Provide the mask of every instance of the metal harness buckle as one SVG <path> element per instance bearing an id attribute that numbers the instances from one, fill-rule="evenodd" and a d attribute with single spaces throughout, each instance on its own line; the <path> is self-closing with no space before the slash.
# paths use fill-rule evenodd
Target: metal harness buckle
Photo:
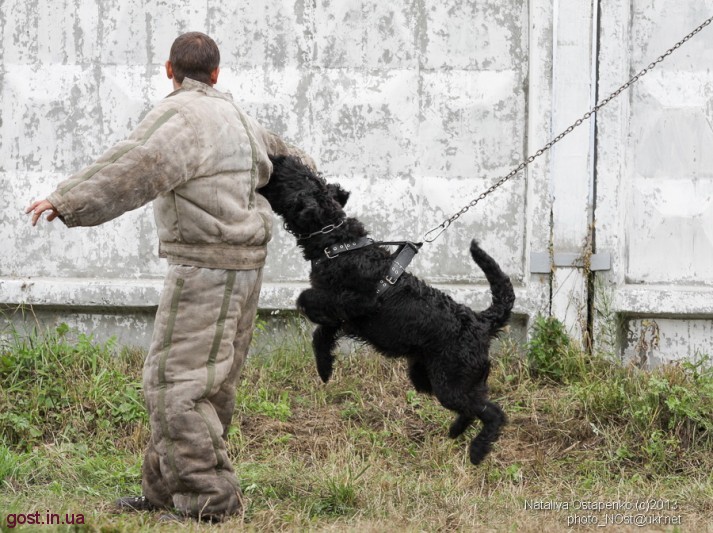
<path id="1" fill-rule="evenodd" d="M 380 285 L 377 289 L 377 294 L 382 294 L 390 286 L 394 286 L 400 278 L 422 245 L 422 243 L 415 243 L 408 241 L 402 241 L 394 243 L 376 243 L 379 244 L 398 244 L 399 248 L 395 253 L 396 257 L 393 261 L 389 271 L 380 282 Z"/>

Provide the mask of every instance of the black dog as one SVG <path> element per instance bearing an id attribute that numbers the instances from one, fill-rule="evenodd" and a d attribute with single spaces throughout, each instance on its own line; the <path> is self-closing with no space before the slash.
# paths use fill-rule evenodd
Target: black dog
<path id="1" fill-rule="evenodd" d="M 458 414 L 448 433 L 453 439 L 463 433 L 477 417 L 484 426 L 470 444 L 470 461 L 478 465 L 490 451 L 507 419 L 500 407 L 487 399 L 487 382 L 490 366 L 488 355 L 490 341 L 507 322 L 515 299 L 511 282 L 494 260 L 472 240 L 470 251 L 474 260 L 484 272 L 491 287 L 492 305 L 482 313 L 476 313 L 406 272 L 387 290 L 382 290 L 395 258 L 385 247 L 372 244 L 334 255 L 330 253 L 364 242 L 368 232 L 359 221 L 345 215 L 343 208 L 350 194 L 337 185 L 327 183 L 297 159 L 290 157 L 272 158 L 274 169 L 269 183 L 259 191 L 270 203 L 273 210 L 283 218 L 286 229 L 296 236 L 305 258 L 312 261 L 311 287 L 300 294 L 296 307 L 317 325 L 313 335 L 313 346 L 319 375 L 325 383 L 331 376 L 334 357 L 332 353 L 339 336 L 344 335 L 368 342 L 386 356 L 408 358 L 410 379 L 417 391 L 434 394 L 443 406 Z"/>

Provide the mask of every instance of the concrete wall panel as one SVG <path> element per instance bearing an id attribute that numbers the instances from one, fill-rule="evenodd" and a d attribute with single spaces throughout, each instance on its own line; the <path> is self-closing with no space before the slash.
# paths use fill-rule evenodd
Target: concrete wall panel
<path id="1" fill-rule="evenodd" d="M 113 143 L 125 138 L 154 103 L 172 90 L 163 68 L 172 41 L 181 31 L 204 30 L 215 38 L 222 50 L 220 89 L 230 91 L 246 112 L 313 155 L 325 175 L 352 191 L 348 212 L 362 219 L 376 239 L 417 239 L 515 165 L 526 154 L 529 3 L 520 0 L 480 1 L 275 0 L 233 3 L 211 0 L 145 1 L 141 0 L 64 0 L 30 3 L 8 0 L 1 3 L 2 49 L 0 71 L 0 184 L 4 191 L 0 216 L 0 299 L 5 305 L 36 304 L 43 317 L 71 312 L 76 324 L 101 328 L 90 316 L 106 315 L 107 332 L 116 330 L 116 315 L 131 317 L 130 309 L 145 309 L 136 315 L 136 328 L 145 330 L 146 311 L 155 307 L 165 266 L 156 256 L 157 244 L 150 205 L 97 228 L 65 229 L 59 222 L 32 229 L 21 210 L 33 200 L 48 194 L 61 180 L 91 162 Z M 525 184 L 523 179 L 468 213 L 438 242 L 424 248 L 414 263 L 414 272 L 468 298 L 471 303 L 487 302 L 487 287 L 468 254 L 469 240 L 476 235 L 520 284 L 525 284 Z M 279 227 L 269 249 L 262 306 L 292 308 L 295 296 L 306 283 L 308 268 L 291 237 Z"/>
<path id="2" fill-rule="evenodd" d="M 649 72 L 599 116 L 597 179 L 597 246 L 612 253 L 612 271 L 601 274 L 602 293 L 613 295 L 611 308 L 603 316 L 603 322 L 617 319 L 627 325 L 615 350 L 623 358 L 650 366 L 683 358 L 693 359 L 705 353 L 711 354 L 710 319 L 713 315 L 713 280 L 710 267 L 713 262 L 713 160 L 710 147 L 713 142 L 713 79 L 710 67 L 713 57 L 713 32 L 707 27 Z M 602 98 L 651 62 L 713 14 L 713 0 L 682 4 L 673 0 L 640 0 L 603 4 L 599 84 Z"/>

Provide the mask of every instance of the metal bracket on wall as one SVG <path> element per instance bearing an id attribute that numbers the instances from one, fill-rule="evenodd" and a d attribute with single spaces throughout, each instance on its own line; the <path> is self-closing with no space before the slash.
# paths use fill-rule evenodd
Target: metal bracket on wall
<path id="1" fill-rule="evenodd" d="M 530 256 L 530 273 L 537 274 L 547 274 L 551 273 L 553 269 L 558 267 L 579 268 L 584 268 L 584 259 L 581 254 L 573 253 L 554 253 L 553 256 L 549 253 L 545 252 L 532 252 Z M 606 271 L 611 269 L 611 254 L 607 252 L 592 254 L 589 258 L 589 271 Z"/>

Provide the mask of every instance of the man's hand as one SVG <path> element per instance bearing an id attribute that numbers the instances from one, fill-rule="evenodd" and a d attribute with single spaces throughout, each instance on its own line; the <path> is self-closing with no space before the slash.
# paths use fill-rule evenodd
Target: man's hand
<path id="1" fill-rule="evenodd" d="M 59 216 L 59 213 L 49 201 L 45 200 L 34 201 L 26 210 L 25 213 L 32 213 L 32 221 L 31 219 L 32 227 L 36 225 L 43 212 L 50 211 L 49 215 L 47 217 L 47 222 L 52 221 Z"/>

